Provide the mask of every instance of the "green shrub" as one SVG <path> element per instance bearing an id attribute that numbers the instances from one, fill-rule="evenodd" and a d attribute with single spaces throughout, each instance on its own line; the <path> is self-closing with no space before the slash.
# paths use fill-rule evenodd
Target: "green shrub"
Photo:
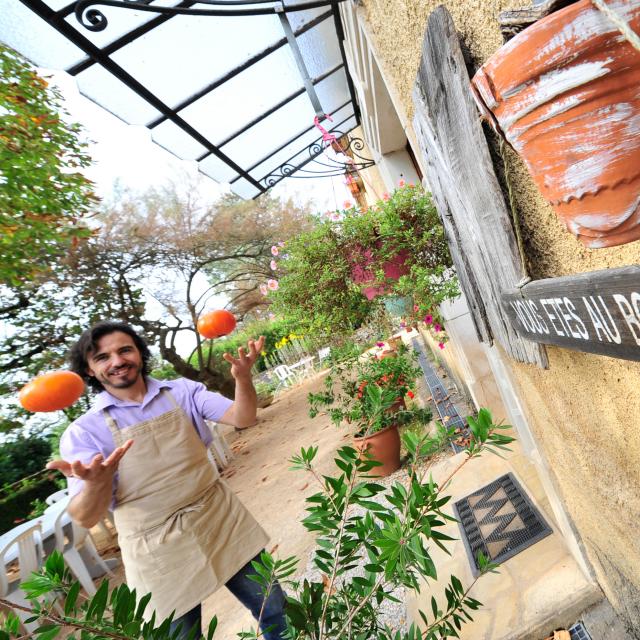
<path id="1" fill-rule="evenodd" d="M 55 481 L 53 473 L 47 473 L 38 478 L 25 481 L 22 487 L 14 491 L 5 487 L 0 502 L 0 534 L 8 531 L 24 520 L 30 519 L 34 507 L 33 503 L 37 500 L 43 501 L 47 497 L 59 489 Z"/>
<path id="2" fill-rule="evenodd" d="M 52 451 L 51 443 L 45 437 L 22 437 L 15 440 L 5 442 L 0 445 L 0 486 L 13 483 L 23 478 L 41 470 L 49 459 Z"/>

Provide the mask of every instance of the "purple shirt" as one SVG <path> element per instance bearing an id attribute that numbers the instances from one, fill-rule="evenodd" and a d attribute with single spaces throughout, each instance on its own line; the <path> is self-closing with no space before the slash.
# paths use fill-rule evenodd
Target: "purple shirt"
<path id="1" fill-rule="evenodd" d="M 169 381 L 160 381 L 147 377 L 147 391 L 141 404 L 117 399 L 106 391 L 99 393 L 96 397 L 93 408 L 69 425 L 63 434 L 60 441 L 61 458 L 70 462 L 77 460 L 87 464 L 98 454 L 102 454 L 105 459 L 114 451 L 115 445 L 113 437 L 106 422 L 103 410 L 108 409 L 110 415 L 115 421 L 119 429 L 129 427 L 172 410 L 175 406 L 166 393 L 159 393 L 163 389 L 168 390 L 179 406 L 183 408 L 192 421 L 200 438 L 207 447 L 212 442 L 212 433 L 205 420 L 218 421 L 234 402 L 218 393 L 209 392 L 203 384 L 183 378 Z M 73 496 L 79 493 L 85 482 L 77 478 L 68 478 L 69 495 Z M 116 485 L 114 481 L 114 493 Z"/>

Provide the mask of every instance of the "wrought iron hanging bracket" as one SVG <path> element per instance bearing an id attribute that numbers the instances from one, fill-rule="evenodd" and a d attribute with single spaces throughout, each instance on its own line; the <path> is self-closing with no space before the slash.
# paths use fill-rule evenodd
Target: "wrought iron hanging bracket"
<path id="1" fill-rule="evenodd" d="M 342 154 L 348 152 L 353 155 L 348 162 L 340 162 L 336 157 L 325 156 L 326 163 L 316 159 L 331 146 L 331 142 L 326 142 L 320 139 L 310 144 L 306 150 L 309 157 L 297 164 L 293 163 L 291 158 L 274 171 L 259 180 L 267 189 L 286 177 L 295 178 L 312 178 L 341 176 L 348 172 L 356 172 L 366 169 L 375 165 L 375 161 L 362 156 L 358 152 L 364 150 L 365 143 L 361 138 L 351 137 L 347 145 L 341 149 Z M 303 168 L 310 162 L 325 168 L 317 170 Z M 338 140 L 345 135 L 338 130 L 332 130 Z"/>
<path id="2" fill-rule="evenodd" d="M 150 4 L 150 0 L 78 0 L 74 11 L 77 19 L 83 27 L 91 31 L 96 32 L 105 30 L 108 25 L 108 21 L 105 15 L 95 6 L 105 6 L 171 15 L 218 16 L 250 16 L 279 14 L 300 11 L 333 5 L 347 0 L 313 0 L 293 5 L 285 5 L 279 0 L 198 0 L 198 7 L 188 7 L 182 6 L 170 7 Z M 255 5 L 271 5 L 263 7 L 255 7 Z M 249 5 L 254 8 L 241 8 Z"/>

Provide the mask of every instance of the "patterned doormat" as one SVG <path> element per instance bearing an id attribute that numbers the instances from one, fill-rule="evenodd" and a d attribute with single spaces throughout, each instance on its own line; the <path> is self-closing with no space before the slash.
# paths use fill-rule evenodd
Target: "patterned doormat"
<path id="1" fill-rule="evenodd" d="M 479 551 L 492 562 L 500 563 L 513 556 L 553 532 L 552 531 L 517 482 L 513 475 L 509 473 L 499 478 L 488 485 L 455 503 L 454 507 L 462 532 L 462 538 L 469 555 L 474 575 L 478 575 L 479 567 L 477 559 Z"/>

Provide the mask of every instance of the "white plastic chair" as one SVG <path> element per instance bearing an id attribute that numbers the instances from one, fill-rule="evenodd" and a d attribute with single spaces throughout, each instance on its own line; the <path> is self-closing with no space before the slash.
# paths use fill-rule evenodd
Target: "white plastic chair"
<path id="1" fill-rule="evenodd" d="M 95 564 L 99 566 L 107 574 L 113 576 L 114 574 L 98 553 L 88 530 L 75 524 L 72 520 L 65 528 L 62 523 L 62 519 L 67 510 L 61 510 L 55 521 L 55 532 L 56 548 L 63 556 L 65 562 L 85 591 L 90 596 L 95 595 L 96 589 L 87 567 L 79 551 L 81 547 Z"/>
<path id="2" fill-rule="evenodd" d="M 32 572 L 39 571 L 43 563 L 43 551 L 41 527 L 39 523 L 17 533 L 0 551 L 0 597 L 20 606 L 31 608 L 31 604 L 26 598 L 23 591 L 19 587 L 20 583 L 29 578 Z M 17 555 L 19 566 L 17 578 L 9 580 L 6 567 L 10 559 L 7 555 L 11 548 L 17 545 Z M 34 614 L 15 608 L 15 612 L 20 619 L 24 627 L 30 634 L 41 625 L 36 621 L 28 623 L 23 622 Z"/>
<path id="3" fill-rule="evenodd" d="M 54 504 L 60 500 L 66 498 L 68 495 L 68 489 L 66 488 L 61 490 L 57 491 L 50 495 L 45 499 L 45 503 L 50 506 Z"/>
<path id="4" fill-rule="evenodd" d="M 288 365 L 282 364 L 274 367 L 273 371 L 278 379 L 278 388 L 285 386 L 292 380 L 295 380 L 295 376 L 294 372 L 290 369 Z"/>
<path id="5" fill-rule="evenodd" d="M 108 522 L 113 528 L 115 531 L 115 525 L 112 512 L 108 510 L 105 515 L 98 521 L 97 525 L 101 530 L 109 539 L 113 537 L 113 533 L 107 525 Z M 52 494 L 45 499 L 46 504 L 50 506 L 68 497 L 68 487 Z"/>
<path id="6" fill-rule="evenodd" d="M 212 433 L 213 439 L 209 447 L 209 449 L 217 465 L 218 469 L 222 469 L 226 468 L 233 457 L 233 453 L 224 436 L 221 432 L 218 423 L 211 421 L 206 421 Z"/>
<path id="7" fill-rule="evenodd" d="M 113 534 L 107 525 L 107 521 L 112 527 L 115 532 L 115 524 L 112 511 L 108 510 L 102 518 L 98 521 L 97 525 L 101 530 L 108 538 L 112 538 Z"/>

